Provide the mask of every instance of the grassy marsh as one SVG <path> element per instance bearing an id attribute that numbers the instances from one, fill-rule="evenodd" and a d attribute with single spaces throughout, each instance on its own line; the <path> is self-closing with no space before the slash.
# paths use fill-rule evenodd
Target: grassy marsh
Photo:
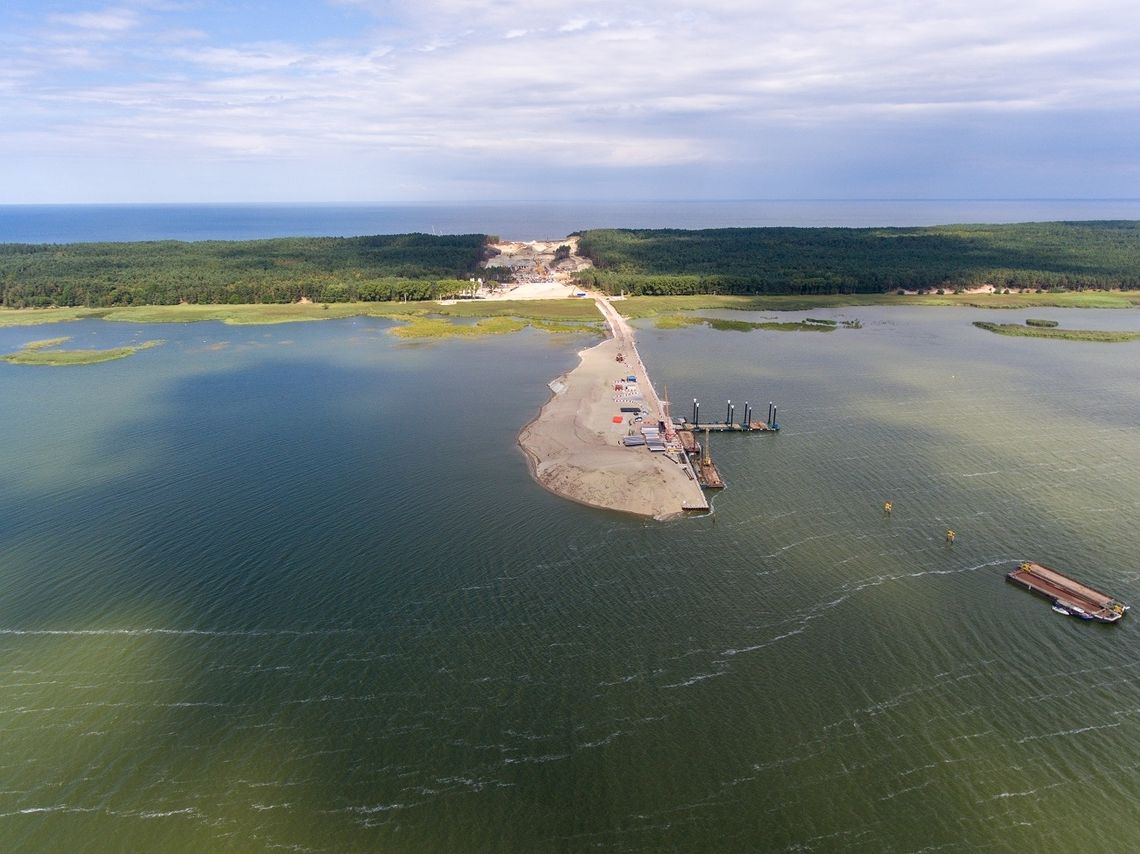
<path id="1" fill-rule="evenodd" d="M 735 331 L 746 332 L 757 330 L 798 332 L 802 331 L 829 332 L 835 331 L 837 325 L 825 325 L 811 322 L 789 321 L 784 322 L 770 321 L 755 322 L 720 318 L 710 318 L 694 315 L 669 314 L 656 316 L 654 323 L 657 329 L 672 329 L 695 325 L 705 325 L 720 331 Z"/>
<path id="2" fill-rule="evenodd" d="M 1072 330 L 1046 327 L 1026 326 L 1015 324 L 998 324 L 982 321 L 973 321 L 974 326 L 987 331 L 1007 336 L 1041 338 L 1088 341 L 1109 343 L 1130 341 L 1140 339 L 1140 332 L 1092 330 Z"/>
<path id="3" fill-rule="evenodd" d="M 655 296 L 630 297 L 616 303 L 622 314 L 632 318 L 655 317 L 662 314 L 709 309 L 727 309 L 751 311 L 807 311 L 817 309 L 874 306 L 956 306 L 995 309 L 1022 309 L 1035 307 L 1082 308 L 1140 308 L 1140 291 L 1084 291 L 1059 293 L 963 294 L 926 295 L 868 294 L 738 296 L 717 295 Z"/>
<path id="4" fill-rule="evenodd" d="M 0 309 L 0 326 L 24 326 L 90 319 L 142 323 L 183 323 L 214 321 L 234 325 L 272 324 L 356 317 L 378 317 L 398 320 L 431 316 L 470 318 L 512 317 L 554 323 L 601 324 L 601 319 L 592 301 L 572 300 L 533 300 L 529 301 L 466 301 L 445 305 L 432 301 L 408 302 L 307 303 L 226 305 L 191 304 L 90 309 L 84 308 Z"/>
<path id="5" fill-rule="evenodd" d="M 456 324 L 445 318 L 416 316 L 408 319 L 406 324 L 392 329 L 392 334 L 404 338 L 426 339 L 431 338 L 482 336 L 514 333 L 526 327 L 526 322 L 516 318 L 504 317 L 488 318 L 471 325 Z"/>
<path id="6" fill-rule="evenodd" d="M 156 347 L 163 343 L 161 340 L 149 340 L 136 345 L 106 349 L 58 349 L 71 338 L 66 336 L 29 342 L 21 350 L 1 357 L 6 361 L 13 364 L 59 366 L 71 366 L 95 364 L 125 358 L 139 351 Z"/>
<path id="7" fill-rule="evenodd" d="M 495 316 L 485 317 L 472 324 L 458 324 L 444 317 L 428 317 L 416 316 L 408 319 L 406 324 L 392 329 L 392 333 L 398 337 L 419 339 L 453 337 L 466 337 L 508 334 L 519 331 L 529 326 L 550 333 L 567 333 L 600 332 L 600 327 L 583 324 L 562 323 L 522 318 L 515 316 Z"/>
<path id="8" fill-rule="evenodd" d="M 91 308 L 0 309 L 0 327 L 37 325 L 87 319 L 145 323 L 179 323 L 214 321 L 237 325 L 286 323 L 362 316 L 406 320 L 429 317 L 482 318 L 507 317 L 542 323 L 582 325 L 584 329 L 602 328 L 593 300 L 560 300 L 474 300 L 443 304 L 430 301 L 406 302 L 304 303 L 223 305 L 194 304 Z M 1140 291 L 1086 291 L 1058 293 L 908 295 L 886 294 L 793 296 L 725 296 L 715 295 L 631 297 L 614 303 L 626 318 L 658 318 L 659 328 L 707 322 L 703 319 L 676 320 L 677 313 L 711 309 L 753 311 L 790 311 L 871 306 L 960 306 L 980 308 L 1023 309 L 1037 307 L 1082 308 L 1140 308 Z M 816 322 L 807 325 L 822 329 L 828 325 Z"/>

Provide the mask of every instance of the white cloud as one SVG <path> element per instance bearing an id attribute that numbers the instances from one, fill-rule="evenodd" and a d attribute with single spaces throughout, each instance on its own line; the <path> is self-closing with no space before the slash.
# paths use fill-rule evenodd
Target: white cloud
<path id="1" fill-rule="evenodd" d="M 668 168 L 718 162 L 789 134 L 845 134 L 848 128 L 889 120 L 896 131 L 1013 115 L 1061 116 L 1091 104 L 1135 116 L 1140 59 L 1130 43 L 1138 24 L 1136 7 L 1121 0 L 1025 4 L 1019 0 L 934 0 L 921 6 L 902 0 L 810 0 L 793 4 L 771 0 L 722 0 L 694 5 L 676 0 L 616 5 L 598 0 L 427 0 L 395 10 L 387 0 L 340 0 L 339 6 L 375 12 L 375 26 L 346 31 L 335 41 L 295 38 L 252 44 L 213 36 L 208 17 L 188 21 L 185 9 L 173 27 L 153 3 L 49 16 L 55 36 L 64 39 L 51 57 L 31 41 L 18 49 L 7 76 L 20 86 L 0 86 L 0 109 L 38 115 L 55 151 L 137 149 L 141 140 L 160 139 L 193 157 L 195 150 L 239 152 L 243 156 L 350 157 L 382 150 L 429 160 L 434 156 L 569 169 L 581 166 Z M 107 79 L 68 79 L 67 67 L 107 70 Z M 192 48 L 163 46 L 161 33 L 200 42 Z M 0 150 L 20 148 L 21 141 L 0 131 Z"/>
<path id="2" fill-rule="evenodd" d="M 59 13 L 48 16 L 49 22 L 67 27 L 103 33 L 117 33 L 133 29 L 139 25 L 139 16 L 134 10 L 122 7 L 111 7 L 102 10 L 67 14 Z"/>
<path id="3" fill-rule="evenodd" d="M 193 48 L 176 51 L 174 55 L 187 63 L 204 66 L 223 72 L 255 72 L 284 69 L 291 67 L 299 67 L 310 59 L 305 54 L 290 47 L 279 45 L 249 45 L 241 48 Z"/>

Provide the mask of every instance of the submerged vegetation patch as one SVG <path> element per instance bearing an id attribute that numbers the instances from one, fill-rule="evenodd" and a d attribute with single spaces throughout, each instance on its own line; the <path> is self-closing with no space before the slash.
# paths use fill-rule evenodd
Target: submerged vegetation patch
<path id="1" fill-rule="evenodd" d="M 658 316 L 654 322 L 657 329 L 673 329 L 696 325 L 704 325 L 720 331 L 735 331 L 746 332 L 757 330 L 797 332 L 801 331 L 832 332 L 838 327 L 834 325 L 822 325 L 805 321 L 765 321 L 757 322 L 717 318 L 710 318 L 692 315 L 669 314 Z M 850 328 L 859 328 L 861 325 Z"/>
<path id="2" fill-rule="evenodd" d="M 29 365 L 68 366 L 93 364 L 121 359 L 143 350 L 158 346 L 164 342 L 160 340 L 151 340 L 135 345 L 106 349 L 60 349 L 70 338 L 66 336 L 29 342 L 20 351 L 2 356 L 8 363 Z"/>
<path id="3" fill-rule="evenodd" d="M 543 320 L 529 320 L 528 325 L 533 328 L 552 333 L 595 333 L 601 331 L 601 326 L 596 323 L 581 323 L 559 322 Z"/>
<path id="4" fill-rule="evenodd" d="M 1028 326 L 1013 324 L 999 324 L 983 321 L 974 321 L 973 326 L 998 334 L 1010 336 L 1073 340 L 1114 343 L 1140 339 L 1140 332 L 1089 330 L 1074 330 Z"/>
<path id="5" fill-rule="evenodd" d="M 1054 320 L 1040 319 L 1031 319 L 1026 319 L 1026 324 L 1029 326 L 1043 328 L 1053 328 L 1059 326 L 1059 322 Z"/>
<path id="6" fill-rule="evenodd" d="M 515 318 L 504 317 L 488 318 L 469 325 L 458 324 L 444 318 L 434 317 L 412 317 L 404 325 L 393 328 L 392 333 L 398 337 L 422 339 L 453 337 L 467 337 L 506 334 L 518 331 L 526 326 L 526 321 Z"/>
<path id="7" fill-rule="evenodd" d="M 709 318 L 706 322 L 709 327 L 721 331 L 731 331 L 748 332 L 755 329 L 764 328 L 764 324 L 755 322 L 743 321 L 729 319 Z"/>
<path id="8" fill-rule="evenodd" d="M 830 332 L 835 331 L 836 326 L 823 326 L 811 323 L 803 322 L 766 322 L 755 324 L 756 328 L 775 331 L 788 331 L 797 332 L 801 331 L 824 332 Z"/>
<path id="9" fill-rule="evenodd" d="M 598 326 L 588 324 L 538 320 L 509 316 L 497 316 L 485 317 L 472 324 L 461 324 L 444 317 L 414 316 L 406 319 L 406 324 L 392 328 L 392 333 L 399 337 L 413 339 L 424 339 L 454 337 L 469 337 L 508 334 L 519 331 L 529 326 L 550 333 L 571 333 L 598 332 Z"/>
<path id="10" fill-rule="evenodd" d="M 696 325 L 703 325 L 707 322 L 707 318 L 694 315 L 672 314 L 665 314 L 657 316 L 654 320 L 654 324 L 657 329 L 676 329 Z"/>

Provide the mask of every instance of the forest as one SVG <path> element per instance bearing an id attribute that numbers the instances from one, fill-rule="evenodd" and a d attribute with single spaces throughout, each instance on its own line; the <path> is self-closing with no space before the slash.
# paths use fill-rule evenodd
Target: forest
<path id="1" fill-rule="evenodd" d="M 0 244 L 0 305 L 10 308 L 61 306 L 109 307 L 133 305 L 290 303 L 306 298 L 316 302 L 411 300 L 431 299 L 461 293 L 485 256 L 486 240 L 483 235 L 436 236 L 421 234 L 343 238 L 294 238 L 248 241 L 172 241 L 59 244 Z"/>
<path id="2" fill-rule="evenodd" d="M 986 283 L 1013 291 L 1033 290 L 1140 289 L 1140 221 L 1103 221 L 895 228 L 742 228 L 695 230 L 590 230 L 581 233 L 579 252 L 593 260 L 595 267 L 578 273 L 579 284 L 613 294 L 646 295 L 874 294 L 899 291 L 952 291 Z M 342 238 L 291 238 L 249 241 L 155 242 L 63 244 L 0 244 L 0 307 L 111 307 L 139 305 L 291 303 L 306 299 L 320 303 L 435 299 L 465 293 L 470 277 L 494 277 L 497 271 L 479 266 L 493 251 L 486 236 L 408 234 Z"/>
<path id="3" fill-rule="evenodd" d="M 579 274 L 579 283 L 614 294 L 647 295 L 684 294 L 831 294 L 882 293 L 900 290 L 952 290 L 986 284 L 1011 290 L 1140 288 L 1140 221 L 1107 221 L 947 226 L 915 228 L 743 228 L 694 230 L 588 230 L 581 234 L 579 251 L 593 260 L 595 267 Z"/>

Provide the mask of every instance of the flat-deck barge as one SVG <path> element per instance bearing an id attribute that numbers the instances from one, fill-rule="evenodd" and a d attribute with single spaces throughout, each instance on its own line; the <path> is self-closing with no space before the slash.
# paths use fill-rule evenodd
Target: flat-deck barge
<path id="1" fill-rule="evenodd" d="M 1050 600 L 1056 609 L 1080 618 L 1109 623 L 1118 622 L 1129 607 L 1114 598 L 1081 583 L 1061 573 L 1034 562 L 1023 562 L 1013 571 L 1007 574 L 1007 580 Z"/>
<path id="2" fill-rule="evenodd" d="M 710 457 L 707 456 L 697 461 L 694 465 L 697 479 L 699 484 L 706 489 L 723 489 L 725 485 L 715 464 Z"/>

